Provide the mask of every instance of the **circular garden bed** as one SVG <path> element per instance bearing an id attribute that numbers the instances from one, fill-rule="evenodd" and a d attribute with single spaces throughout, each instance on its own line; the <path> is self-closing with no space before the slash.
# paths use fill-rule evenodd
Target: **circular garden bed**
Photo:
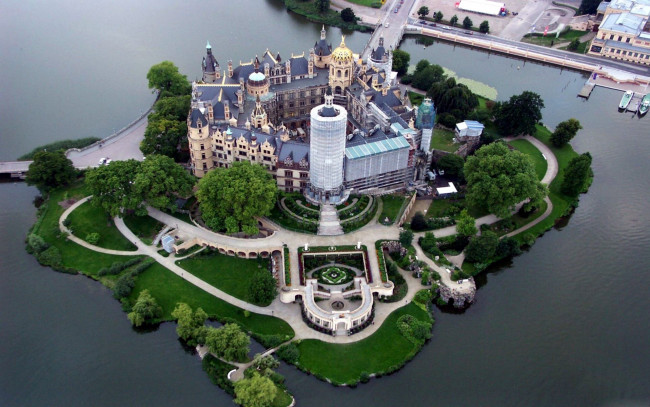
<path id="1" fill-rule="evenodd" d="M 311 278 L 317 278 L 318 283 L 322 284 L 331 285 L 339 285 L 346 284 L 352 281 L 356 275 L 356 273 L 350 269 L 339 267 L 327 267 L 314 271 Z"/>

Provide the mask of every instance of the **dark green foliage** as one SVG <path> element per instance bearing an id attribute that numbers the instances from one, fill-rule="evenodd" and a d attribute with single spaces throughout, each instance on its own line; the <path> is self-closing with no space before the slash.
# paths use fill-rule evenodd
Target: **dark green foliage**
<path id="1" fill-rule="evenodd" d="M 565 170 L 563 181 L 561 185 L 561 192 L 569 196 L 574 197 L 585 191 L 588 185 L 588 181 L 593 177 L 593 173 L 591 167 L 592 158 L 589 152 L 582 154 L 579 156 L 572 159 Z"/>
<path id="2" fill-rule="evenodd" d="M 255 217 L 269 215 L 275 203 L 277 191 L 276 183 L 262 165 L 246 162 L 235 162 L 230 168 L 224 169 L 219 168 L 209 172 L 200 180 L 198 190 L 196 194 L 204 220 L 208 226 L 215 230 L 225 230 L 229 233 L 235 233 L 242 231 L 249 235 L 253 235 L 259 232 Z"/>
<path id="3" fill-rule="evenodd" d="M 191 95 L 187 94 L 165 97 L 158 100 L 154 105 L 152 113 L 149 114 L 148 119 L 149 122 L 165 119 L 185 122 L 187 119 L 188 112 L 190 108 Z"/>
<path id="4" fill-rule="evenodd" d="M 193 311 L 191 307 L 184 303 L 179 303 L 170 315 L 177 320 L 177 326 L 176 331 L 179 337 L 183 340 L 190 346 L 195 346 L 199 344 L 204 344 L 206 340 L 207 328 L 204 324 L 208 316 L 200 307 Z"/>
<path id="5" fill-rule="evenodd" d="M 503 237 L 499 242 L 496 249 L 495 255 L 499 258 L 504 258 L 513 256 L 517 255 L 521 253 L 520 245 L 518 240 L 514 238 L 508 237 Z"/>
<path id="6" fill-rule="evenodd" d="M 467 209 L 463 209 L 458 217 L 456 221 L 456 228 L 459 235 L 467 237 L 473 236 L 477 233 L 477 229 L 475 225 L 475 220 L 469 213 Z"/>
<path id="7" fill-rule="evenodd" d="M 328 10 L 330 6 L 330 0 L 315 0 L 315 3 L 318 11 L 319 11 L 322 13 Z"/>
<path id="8" fill-rule="evenodd" d="M 89 243 L 93 245 L 95 245 L 99 242 L 101 237 L 99 233 L 95 232 L 87 234 L 84 240 Z"/>
<path id="9" fill-rule="evenodd" d="M 277 295 L 276 281 L 269 271 L 260 271 L 255 273 L 249 287 L 249 297 L 253 303 L 267 305 L 265 304 L 270 304 Z"/>
<path id="10" fill-rule="evenodd" d="M 39 263 L 45 266 L 50 266 L 55 268 L 61 266 L 62 258 L 60 252 L 58 248 L 54 246 L 50 246 L 37 255 L 37 259 Z"/>
<path id="11" fill-rule="evenodd" d="M 36 186 L 41 192 L 46 192 L 54 188 L 67 185 L 76 178 L 77 172 L 72 163 L 65 155 L 63 151 L 47 152 L 49 151 L 39 151 L 34 156 L 34 160 L 30 165 L 25 179 L 27 184 Z"/>
<path id="12" fill-rule="evenodd" d="M 423 17 L 427 16 L 429 13 L 429 8 L 426 6 L 421 6 L 418 10 L 417 12 L 418 16 Z"/>
<path id="13" fill-rule="evenodd" d="M 441 81 L 445 78 L 444 71 L 440 65 L 432 65 L 426 60 L 422 60 L 418 62 L 411 82 L 412 86 L 418 89 L 426 91 L 435 83 Z M 438 109 L 437 103 L 435 108 Z"/>
<path id="14" fill-rule="evenodd" d="M 46 250 L 49 246 L 44 240 L 41 236 L 32 233 L 28 236 L 27 241 L 27 252 L 37 255 Z"/>
<path id="15" fill-rule="evenodd" d="M 121 276 L 116 282 L 113 288 L 113 295 L 116 299 L 120 299 L 126 297 L 128 297 L 131 293 L 135 284 L 134 278 L 129 273 Z"/>
<path id="16" fill-rule="evenodd" d="M 356 20 L 356 16 L 354 12 L 350 7 L 342 9 L 341 12 L 341 18 L 346 22 L 355 22 Z"/>
<path id="17" fill-rule="evenodd" d="M 444 16 L 442 12 L 440 11 L 439 11 L 434 14 L 434 19 L 436 22 L 440 22 L 443 18 Z"/>
<path id="18" fill-rule="evenodd" d="M 122 214 L 121 209 L 130 210 L 142 209 L 142 196 L 134 191 L 133 184 L 133 180 L 135 176 L 139 171 L 141 163 L 134 160 L 128 160 L 124 161 L 116 161 L 106 165 L 88 171 L 85 180 L 86 185 L 89 193 L 93 195 L 91 202 L 94 206 L 100 207 L 113 217 Z"/>
<path id="19" fill-rule="evenodd" d="M 416 212 L 411 221 L 411 229 L 415 231 L 419 231 L 426 230 L 427 228 L 427 223 L 426 219 L 423 214 L 424 213 L 417 211 L 419 212 Z"/>
<path id="20" fill-rule="evenodd" d="M 494 256 L 499 242 L 496 234 L 490 231 L 482 232 L 482 235 L 472 238 L 465 250 L 465 260 L 472 263 L 484 263 Z"/>
<path id="21" fill-rule="evenodd" d="M 419 320 L 408 313 L 398 318 L 397 325 L 402 335 L 414 344 L 419 345 L 423 344 L 427 340 L 431 338 L 431 334 L 432 324 L 428 322 Z M 431 294 L 428 290 L 423 290 L 417 293 L 424 292 Z"/>
<path id="22" fill-rule="evenodd" d="M 449 113 L 455 116 L 454 123 L 443 124 L 447 127 L 453 128 L 457 122 L 457 119 L 461 119 L 466 116 L 479 105 L 478 97 L 465 85 L 457 82 L 453 77 L 446 80 L 434 83 L 426 94 L 431 97 L 438 114 Z"/>
<path id="23" fill-rule="evenodd" d="M 133 189 L 134 193 L 146 200 L 149 205 L 155 208 L 164 209 L 174 207 L 177 197 L 186 197 L 190 195 L 196 179 L 186 171 L 181 165 L 177 164 L 170 158 L 163 155 L 152 155 L 142 162 L 137 174 L 133 177 Z"/>
<path id="24" fill-rule="evenodd" d="M 242 330 L 238 324 L 234 323 L 228 323 L 220 328 L 208 328 L 206 336 L 206 344 L 209 348 L 211 352 L 224 359 L 230 361 L 236 361 L 241 362 L 245 361 L 249 350 L 250 338 Z"/>
<path id="25" fill-rule="evenodd" d="M 162 315 L 162 309 L 147 289 L 141 291 L 136 302 L 132 307 L 132 311 L 128 313 L 127 317 L 135 327 L 138 327 L 147 324 L 155 323 Z"/>
<path id="26" fill-rule="evenodd" d="M 489 27 L 489 22 L 486 20 L 485 20 L 480 24 L 479 29 L 479 31 L 486 34 L 489 33 L 490 28 Z"/>
<path id="27" fill-rule="evenodd" d="M 156 89 L 163 93 L 168 93 L 172 95 L 182 95 L 189 94 L 191 90 L 191 86 L 185 75 L 180 74 L 177 67 L 171 61 L 164 61 L 151 67 L 147 75 L 148 83 L 150 89 Z"/>
<path id="28" fill-rule="evenodd" d="M 281 335 L 253 335 L 256 341 L 266 348 L 273 348 L 278 346 L 287 340 L 289 338 Z"/>
<path id="29" fill-rule="evenodd" d="M 399 236 L 399 240 L 400 244 L 404 247 L 406 247 L 410 246 L 413 240 L 413 232 L 409 230 L 404 230 L 400 232 Z"/>
<path id="30" fill-rule="evenodd" d="M 408 52 L 398 49 L 393 51 L 393 68 L 401 77 L 407 73 L 410 61 L 410 55 Z"/>
<path id="31" fill-rule="evenodd" d="M 543 100 L 538 94 L 529 91 L 525 91 L 520 95 L 513 95 L 508 102 L 498 102 L 494 108 L 495 122 L 501 133 L 506 135 L 535 134 L 536 130 L 535 126 L 542 118 L 541 109 L 545 107 Z"/>
<path id="32" fill-rule="evenodd" d="M 125 262 L 114 262 L 110 267 L 106 268 L 106 267 L 99 270 L 98 273 L 99 276 L 112 275 L 116 275 L 128 268 L 143 261 L 145 259 L 142 257 L 138 257 L 129 260 Z M 148 265 L 152 264 L 153 260 L 147 260 Z"/>
<path id="33" fill-rule="evenodd" d="M 207 373 L 213 383 L 220 387 L 230 395 L 234 397 L 234 387 L 233 382 L 226 377 L 230 371 L 236 368 L 235 366 L 223 362 L 208 353 L 203 360 L 202 363 L 203 370 Z"/>
<path id="34" fill-rule="evenodd" d="M 555 130 L 552 134 L 550 139 L 553 145 L 558 148 L 562 147 L 567 144 L 570 140 L 574 138 L 577 133 L 582 127 L 579 121 L 575 118 L 571 118 L 558 124 Z"/>
<path id="35" fill-rule="evenodd" d="M 437 123 L 445 127 L 453 129 L 455 126 L 459 121 L 455 116 L 449 113 L 440 113 L 437 117 Z"/>
<path id="36" fill-rule="evenodd" d="M 457 15 L 453 15 L 450 20 L 450 22 L 451 26 L 455 26 L 457 24 L 458 20 L 459 19 Z"/>
<path id="37" fill-rule="evenodd" d="M 63 140 L 55 142 L 40 146 L 34 149 L 30 152 L 19 157 L 18 159 L 19 161 L 26 160 L 32 160 L 36 153 L 43 151 L 55 152 L 59 150 L 63 150 L 64 152 L 69 149 L 76 148 L 80 149 L 88 146 L 102 139 L 94 137 L 89 137 L 73 140 Z"/>
<path id="38" fill-rule="evenodd" d="M 597 9 L 599 5 L 602 2 L 599 0 L 582 0 L 580 5 L 578 14 L 587 14 L 592 15 L 596 14 Z"/>
<path id="39" fill-rule="evenodd" d="M 300 356 L 300 352 L 294 342 L 281 346 L 276 352 L 276 355 L 282 360 L 290 364 L 295 364 L 298 360 Z"/>
<path id="40" fill-rule="evenodd" d="M 155 120 L 149 121 L 142 141 L 140 145 L 140 149 L 144 155 L 157 154 L 164 155 L 170 157 L 177 156 L 179 143 L 187 136 L 187 125 L 185 121 L 172 120 L 165 118 Z"/>
<path id="41" fill-rule="evenodd" d="M 437 165 L 438 169 L 445 171 L 445 175 L 455 176 L 462 177 L 465 161 L 463 158 L 455 154 L 447 154 L 442 157 L 438 160 Z"/>
<path id="42" fill-rule="evenodd" d="M 472 21 L 469 17 L 465 17 L 462 24 L 463 24 L 463 28 L 468 29 L 469 29 L 473 26 L 473 22 Z"/>
<path id="43" fill-rule="evenodd" d="M 530 157 L 518 151 L 512 151 L 503 143 L 493 143 L 482 147 L 472 156 L 468 157 L 464 169 L 464 174 L 467 181 L 467 190 L 466 199 L 469 204 L 478 208 L 483 208 L 503 218 L 508 217 L 516 204 L 526 199 L 531 199 L 525 206 L 533 206 L 541 201 L 547 192 L 546 186 L 540 183 Z"/>
<path id="44" fill-rule="evenodd" d="M 569 44 L 567 47 L 568 50 L 572 51 L 576 51 L 579 47 L 581 44 L 579 38 L 574 38 Z"/>

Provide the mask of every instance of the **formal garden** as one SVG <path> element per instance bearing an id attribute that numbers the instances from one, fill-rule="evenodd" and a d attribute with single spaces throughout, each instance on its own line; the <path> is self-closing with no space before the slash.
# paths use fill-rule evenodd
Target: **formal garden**
<path id="1" fill-rule="evenodd" d="M 351 282 L 356 275 L 354 271 L 346 267 L 342 266 L 335 266 L 331 267 L 327 267 L 316 270 L 311 273 L 311 278 L 316 278 L 319 284 L 334 285 L 342 285 Z"/>

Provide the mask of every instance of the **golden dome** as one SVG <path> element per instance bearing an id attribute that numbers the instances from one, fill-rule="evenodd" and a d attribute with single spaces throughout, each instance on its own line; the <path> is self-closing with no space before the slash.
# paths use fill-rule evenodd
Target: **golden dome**
<path id="1" fill-rule="evenodd" d="M 343 35 L 341 43 L 336 49 L 334 49 L 331 55 L 331 61 L 340 63 L 344 63 L 353 61 L 353 53 L 350 49 L 346 47 L 344 40 L 344 36 Z"/>

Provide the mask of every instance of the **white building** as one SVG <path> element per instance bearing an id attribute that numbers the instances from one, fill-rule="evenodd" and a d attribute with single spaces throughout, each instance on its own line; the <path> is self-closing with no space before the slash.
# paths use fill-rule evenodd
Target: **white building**
<path id="1" fill-rule="evenodd" d="M 309 185 L 306 193 L 307 197 L 315 201 L 325 203 L 338 203 L 342 201 L 344 195 L 343 180 L 343 165 L 346 141 L 347 112 L 345 108 L 333 104 L 333 96 L 329 88 L 325 96 L 325 104 L 316 107 L 311 110 L 311 131 L 309 156 L 310 166 Z"/>

